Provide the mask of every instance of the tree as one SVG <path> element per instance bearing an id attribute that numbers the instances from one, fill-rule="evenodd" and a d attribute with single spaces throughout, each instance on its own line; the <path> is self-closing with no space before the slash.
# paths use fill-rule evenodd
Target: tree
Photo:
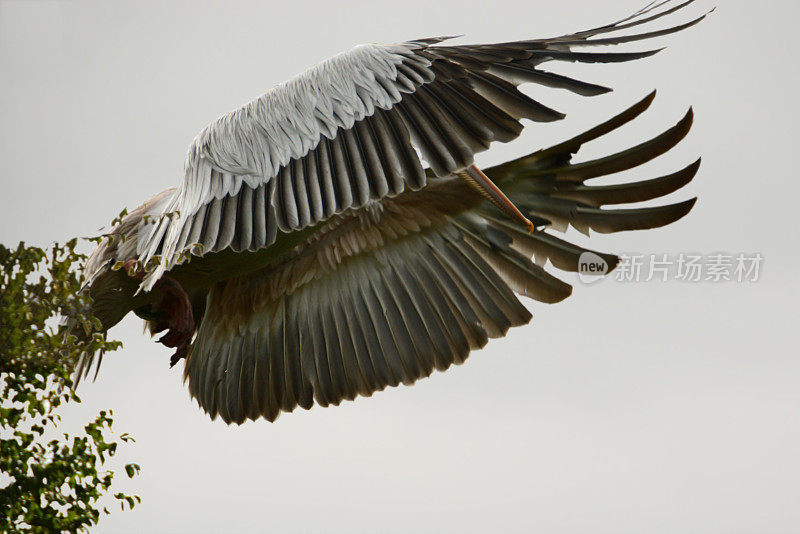
<path id="1" fill-rule="evenodd" d="M 84 531 L 97 524 L 101 516 L 99 499 L 111 491 L 114 473 L 105 467 L 107 461 L 116 453 L 119 443 L 133 441 L 127 434 L 112 436 L 112 411 L 102 411 L 84 427 L 84 434 L 71 435 L 59 432 L 59 411 L 66 403 L 80 403 L 71 376 L 78 359 L 83 352 L 105 352 L 121 348 L 120 342 L 109 340 L 89 311 L 88 300 L 80 291 L 83 280 L 82 266 L 87 258 L 75 250 L 77 239 L 62 245 L 55 245 L 47 251 L 21 243 L 13 250 L 0 245 L 0 532 L 69 532 Z M 119 492 L 114 495 L 123 510 L 133 508 L 141 498 Z M 79 327 L 70 332 L 57 319 L 70 316 Z M 135 476 L 140 468 L 135 463 L 125 467 L 128 478 Z"/>

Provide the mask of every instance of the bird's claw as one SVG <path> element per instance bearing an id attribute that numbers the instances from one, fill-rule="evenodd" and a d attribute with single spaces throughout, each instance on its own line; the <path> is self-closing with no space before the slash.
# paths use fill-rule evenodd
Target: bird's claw
<path id="1" fill-rule="evenodd" d="M 185 358 L 188 353 L 195 327 L 191 303 L 185 291 L 178 281 L 165 275 L 158 280 L 153 289 L 162 293 L 161 299 L 153 307 L 153 312 L 157 319 L 151 327 L 151 332 L 154 334 L 166 331 L 157 341 L 165 346 L 177 349 L 170 359 L 170 368 L 174 366 L 179 360 Z M 137 258 L 126 260 L 123 267 L 130 276 L 140 280 L 144 274 Z"/>

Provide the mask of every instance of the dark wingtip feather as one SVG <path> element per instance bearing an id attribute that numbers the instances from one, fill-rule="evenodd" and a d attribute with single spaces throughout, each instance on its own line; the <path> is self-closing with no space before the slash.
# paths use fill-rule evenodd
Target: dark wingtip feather
<path id="1" fill-rule="evenodd" d="M 639 52 L 584 52 L 556 50 L 535 50 L 531 52 L 533 58 L 538 58 L 539 62 L 554 61 L 559 61 L 585 63 L 619 63 L 628 62 L 651 57 L 665 49 L 666 46 L 661 48 Z"/>
<path id="2" fill-rule="evenodd" d="M 697 18 L 685 23 L 665 29 L 637 34 L 618 37 L 594 39 L 581 39 L 560 41 L 559 44 L 570 46 L 602 46 L 615 45 L 644 40 L 674 34 L 692 27 L 698 24 L 708 16 L 709 12 Z"/>
<path id="3" fill-rule="evenodd" d="M 516 159 L 484 170 L 496 182 L 501 182 L 510 177 L 519 176 L 520 172 L 531 172 L 542 167 L 542 162 L 549 160 L 561 160 L 567 156 L 576 152 L 584 144 L 599 138 L 613 131 L 630 122 L 646 111 L 651 105 L 657 94 L 657 90 L 654 90 L 641 100 L 605 122 L 563 142 Z"/>
<path id="4" fill-rule="evenodd" d="M 560 293 L 551 300 L 550 300 L 545 303 L 551 304 L 555 304 L 564 301 L 572 295 L 574 289 L 572 285 L 565 283 L 563 288 L 561 293 Z"/>
<path id="5" fill-rule="evenodd" d="M 612 254 L 601 254 L 600 256 L 605 260 L 608 266 L 607 274 L 611 273 L 616 269 L 620 262 L 620 257 Z"/>
<path id="6" fill-rule="evenodd" d="M 697 200 L 696 197 L 686 201 L 662 206 L 633 209 L 605 210 L 590 208 L 578 208 L 578 220 L 583 223 L 588 224 L 590 228 L 600 233 L 612 233 L 622 231 L 640 230 L 658 228 L 671 224 L 683 218 L 690 212 Z"/>
<path id="7" fill-rule="evenodd" d="M 462 38 L 465 34 L 459 34 L 455 35 L 440 36 L 424 38 L 415 39 L 407 42 L 412 43 L 416 43 L 421 44 L 426 46 L 435 45 L 447 40 Z"/>
<path id="8" fill-rule="evenodd" d="M 592 84 L 593 86 L 591 92 L 588 90 L 579 94 L 583 96 L 598 96 L 612 92 L 613 92 L 613 88 L 597 85 Z"/>
<path id="9" fill-rule="evenodd" d="M 693 123 L 694 117 L 694 112 L 693 107 L 690 106 L 687 112 L 672 130 L 678 132 L 684 132 L 688 133 L 690 128 Z"/>
<path id="10" fill-rule="evenodd" d="M 667 46 L 663 46 L 663 47 L 641 52 L 642 56 L 641 57 L 643 58 L 655 56 L 657 54 L 668 48 Z"/>
<path id="11" fill-rule="evenodd" d="M 675 220 L 676 221 L 685 216 L 691 211 L 696 203 L 697 203 L 698 197 L 694 197 L 690 199 L 677 204 L 677 206 L 680 206 L 683 211 Z"/>
<path id="12" fill-rule="evenodd" d="M 680 189 L 692 181 L 697 174 L 702 164 L 702 157 L 698 157 L 697 160 L 689 165 L 684 169 L 673 175 L 674 180 L 671 186 L 674 187 L 673 191 Z"/>
<path id="13" fill-rule="evenodd" d="M 596 139 L 613 131 L 630 122 L 649 109 L 657 95 L 657 90 L 655 89 L 642 99 L 607 121 L 569 140 L 540 152 L 545 153 L 556 153 L 568 150 L 574 153 L 582 145 L 588 142 Z"/>
<path id="14" fill-rule="evenodd" d="M 642 112 L 648 109 L 656 97 L 658 90 L 654 88 L 652 91 L 630 109 L 636 109 L 640 107 L 642 108 L 641 111 Z"/>
<path id="15" fill-rule="evenodd" d="M 554 168 L 545 168 L 533 172 L 533 174 L 555 174 L 558 180 L 575 183 L 581 183 L 589 179 L 612 174 L 636 167 L 663 155 L 683 140 L 691 129 L 694 116 L 692 108 L 689 108 L 688 112 L 677 124 L 656 137 L 626 150 L 601 158 L 574 164 L 568 164 Z"/>
<path id="16" fill-rule="evenodd" d="M 681 219 L 690 213 L 699 198 L 694 197 L 692 198 L 678 203 L 667 205 L 660 208 L 664 218 L 659 220 L 656 227 L 665 226 Z"/>
<path id="17" fill-rule="evenodd" d="M 661 211 L 663 218 L 657 221 L 653 228 L 662 227 L 674 223 L 688 215 L 698 200 L 697 196 L 685 201 L 661 207 Z"/>
<path id="18" fill-rule="evenodd" d="M 672 174 L 648 180 L 618 184 L 598 186 L 589 186 L 581 184 L 555 192 L 555 197 L 572 199 L 596 207 L 615 204 L 625 204 L 646 201 L 665 196 L 680 189 L 692 181 L 701 166 L 701 157 L 699 159 L 686 167 Z"/>

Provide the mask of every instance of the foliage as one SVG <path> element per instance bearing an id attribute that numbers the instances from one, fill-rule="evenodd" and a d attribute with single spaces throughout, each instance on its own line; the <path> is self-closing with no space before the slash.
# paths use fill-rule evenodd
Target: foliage
<path id="1" fill-rule="evenodd" d="M 56 245 L 47 251 L 20 243 L 15 250 L 0 245 L 0 532 L 32 531 L 36 532 L 83 531 L 98 523 L 101 513 L 98 500 L 110 490 L 114 474 L 103 466 L 115 454 L 119 443 L 133 440 L 125 433 L 112 440 L 112 411 L 103 411 L 83 428 L 85 433 L 73 436 L 57 431 L 60 420 L 58 413 L 66 404 L 79 402 L 71 376 L 77 361 L 82 353 L 116 350 L 122 344 L 107 339 L 89 312 L 88 298 L 80 293 L 83 277 L 81 268 L 87 257 L 75 251 L 76 239 L 62 246 Z M 131 508 L 140 501 L 139 497 L 116 493 L 122 509 Z M 58 323 L 58 317 L 71 317 L 72 332 Z M 127 464 L 126 473 L 130 478 L 138 473 L 139 465 Z"/>

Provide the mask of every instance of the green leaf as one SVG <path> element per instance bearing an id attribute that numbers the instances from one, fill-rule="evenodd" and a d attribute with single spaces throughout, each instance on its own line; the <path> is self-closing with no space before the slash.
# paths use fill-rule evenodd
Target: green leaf
<path id="1" fill-rule="evenodd" d="M 91 302 L 81 290 L 84 278 L 82 268 L 87 256 L 75 251 L 79 241 L 73 238 L 63 246 L 56 244 L 47 251 L 21 243 L 13 250 L 0 245 L 0 396 L 3 400 L 0 412 L 0 471 L 12 481 L 0 489 L 0 532 L 38 532 L 85 531 L 98 523 L 102 511 L 108 513 L 107 508 L 98 508 L 99 500 L 110 491 L 114 475 L 106 466 L 107 460 L 118 451 L 118 444 L 133 441 L 129 435 L 123 434 L 118 441 L 109 438 L 113 413 L 103 411 L 76 436 L 60 432 L 61 419 L 58 412 L 71 403 L 79 403 L 71 378 L 76 361 L 83 353 L 110 352 L 122 346 L 119 342 L 108 339 L 99 322 L 91 315 Z M 63 313 L 74 318 L 78 330 L 54 329 L 48 326 Z M 116 492 L 129 509 L 140 502 L 139 497 Z M 139 472 L 138 464 L 127 464 L 126 472 L 130 478 Z"/>
<path id="2" fill-rule="evenodd" d="M 138 475 L 140 470 L 140 466 L 137 464 L 126 464 L 125 467 L 126 473 L 129 478 L 133 478 L 134 476 Z"/>

